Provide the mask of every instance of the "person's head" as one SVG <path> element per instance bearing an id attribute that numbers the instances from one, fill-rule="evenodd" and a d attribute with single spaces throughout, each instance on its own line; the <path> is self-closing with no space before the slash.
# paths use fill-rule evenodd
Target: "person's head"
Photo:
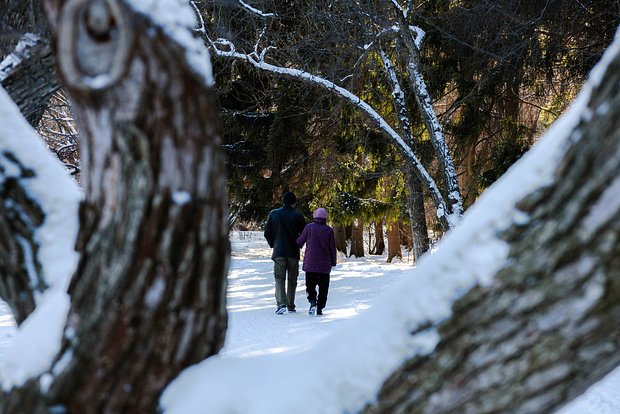
<path id="1" fill-rule="evenodd" d="M 295 204 L 297 200 L 297 199 L 296 195 L 292 192 L 285 192 L 283 195 L 283 203 L 286 205 L 291 206 Z"/>
<path id="2" fill-rule="evenodd" d="M 327 220 L 328 215 L 327 211 L 323 208 L 316 208 L 313 213 L 313 217 L 314 219 L 318 219 Z"/>

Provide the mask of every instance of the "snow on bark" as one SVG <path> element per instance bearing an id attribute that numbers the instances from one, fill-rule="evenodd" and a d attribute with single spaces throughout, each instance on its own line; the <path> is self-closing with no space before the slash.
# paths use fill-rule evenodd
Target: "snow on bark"
<path id="1" fill-rule="evenodd" d="M 196 15 L 190 3 L 184 0 L 126 0 L 128 5 L 136 11 L 147 17 L 155 26 L 159 27 L 163 30 L 180 45 L 184 48 L 185 54 L 187 61 L 196 72 L 202 76 L 207 86 L 212 86 L 214 83 L 208 49 L 205 46 L 200 40 L 192 35 L 193 28 L 196 27 Z"/>
<path id="2" fill-rule="evenodd" d="M 446 188 L 448 195 L 448 205 L 450 210 L 447 215 L 447 219 L 453 228 L 460 221 L 463 210 L 462 199 L 460 195 L 456 170 L 449 151 L 442 128 L 436 116 L 431 100 L 421 73 L 412 56 L 409 61 L 408 70 L 414 86 L 416 100 L 419 106 L 426 124 L 431 141 L 441 164 L 446 183 Z"/>
<path id="3" fill-rule="evenodd" d="M 28 58 L 28 49 L 36 44 L 40 40 L 39 37 L 31 33 L 26 33 L 20 40 L 12 53 L 5 57 L 0 64 L 0 82 L 4 81 L 10 74 L 12 70 L 16 68 L 24 59 Z"/>
<path id="4" fill-rule="evenodd" d="M 60 346 L 60 339 L 68 308 L 67 286 L 76 266 L 78 256 L 74 248 L 78 225 L 78 206 L 82 196 L 77 186 L 65 169 L 44 145 L 40 138 L 22 117 L 19 110 L 4 91 L 0 89 L 0 123 L 4 126 L 0 131 L 0 142 L 2 149 L 0 160 L 0 187 L 4 188 L 8 185 L 20 187 L 29 204 L 35 205 L 42 216 L 40 223 L 34 223 L 20 206 L 24 199 L 3 198 L 4 210 L 14 214 L 13 223 L 18 221 L 29 228 L 30 238 L 19 237 L 28 272 L 31 279 L 29 289 L 35 292 L 36 309 L 18 329 L 13 346 L 7 353 L 0 368 L 0 383 L 5 390 L 22 383 L 31 376 L 40 374 L 50 367 L 52 357 Z M 13 278 L 16 274 L 1 274 L 0 279 Z M 11 298 L 3 298 L 11 304 Z"/>

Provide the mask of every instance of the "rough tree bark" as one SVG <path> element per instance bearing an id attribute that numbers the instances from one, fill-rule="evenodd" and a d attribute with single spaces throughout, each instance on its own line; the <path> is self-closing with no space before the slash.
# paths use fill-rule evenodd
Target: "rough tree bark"
<path id="1" fill-rule="evenodd" d="M 47 5 L 57 40 L 61 73 L 80 122 L 86 197 L 80 208 L 79 265 L 69 287 L 71 305 L 60 351 L 47 375 L 47 393 L 42 393 L 38 377 L 0 396 L 0 413 L 88 413 L 154 413 L 161 390 L 184 368 L 217 352 L 222 347 L 226 326 L 225 291 L 229 252 L 224 156 L 218 134 L 213 90 L 208 85 L 204 74 L 188 63 L 186 47 L 172 40 L 167 31 L 119 0 L 50 0 Z"/>
<path id="2" fill-rule="evenodd" d="M 571 135 L 571 144 L 555 174 L 556 182 L 525 197 L 517 206 L 529 219 L 516 224 L 502 236 L 511 246 L 508 259 L 491 286 L 475 288 L 453 305 L 453 317 L 439 326 L 441 341 L 431 355 L 409 359 L 385 382 L 376 403 L 366 408 L 365 413 L 529 413 L 552 412 L 581 393 L 590 385 L 620 364 L 620 205 L 618 172 L 620 167 L 620 60 L 617 52 L 600 85 L 593 90 L 586 110 Z"/>
<path id="3" fill-rule="evenodd" d="M 32 126 L 36 126 L 41 118 L 52 95 L 60 86 L 55 68 L 56 60 L 49 42 L 49 29 L 45 16 L 41 0 L 24 1 L 20 0 L 9 0 L 0 4 L 0 51 L 1 61 L 11 53 L 18 53 L 20 61 L 17 65 L 0 74 L 0 80 L 2 84 Z M 37 40 L 27 47 L 24 54 L 17 52 L 16 48 L 25 35 L 34 36 Z"/>

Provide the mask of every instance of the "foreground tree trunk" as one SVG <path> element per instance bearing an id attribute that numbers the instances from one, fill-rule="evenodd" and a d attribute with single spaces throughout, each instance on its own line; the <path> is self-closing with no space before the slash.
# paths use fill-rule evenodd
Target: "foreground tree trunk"
<path id="1" fill-rule="evenodd" d="M 161 26 L 116 0 L 49 2 L 49 10 L 58 41 L 59 64 L 80 123 L 86 197 L 80 209 L 79 264 L 69 288 L 71 304 L 61 348 L 55 360 L 47 393 L 43 395 L 36 377 L 0 398 L 0 413 L 47 413 L 53 410 L 70 413 L 154 413 L 161 390 L 184 368 L 217 352 L 223 343 L 226 326 L 225 292 L 229 250 L 224 158 L 217 126 L 213 90 L 208 87 L 205 72 L 188 63 L 187 46 L 178 45 Z"/>
<path id="2" fill-rule="evenodd" d="M 531 413 L 552 412 L 581 393 L 588 387 L 620 364 L 620 278 L 620 200 L 618 193 L 620 186 L 620 59 L 617 53 L 602 83 L 594 89 L 580 122 L 572 132 L 572 143 L 555 174 L 557 181 L 524 198 L 516 207 L 529 218 L 512 226 L 503 236 L 511 244 L 508 258 L 490 286 L 475 288 L 454 304 L 452 318 L 438 326 L 441 340 L 432 354 L 409 359 L 384 383 L 376 403 L 366 407 L 365 413 Z"/>

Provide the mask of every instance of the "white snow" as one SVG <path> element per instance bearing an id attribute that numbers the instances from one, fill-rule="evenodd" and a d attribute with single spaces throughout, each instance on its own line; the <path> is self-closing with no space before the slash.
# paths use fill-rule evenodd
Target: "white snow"
<path id="1" fill-rule="evenodd" d="M 387 264 L 384 256 L 371 256 L 357 259 L 340 257 L 338 265 L 332 274 L 328 304 L 323 317 L 311 317 L 307 315 L 307 303 L 304 293 L 305 285 L 301 271 L 296 300 L 298 313 L 279 316 L 275 315 L 273 268 L 269 249 L 259 232 L 239 232 L 233 234 L 231 269 L 229 277 L 228 306 L 230 320 L 226 343 L 220 356 L 208 360 L 187 371 L 166 392 L 164 403 L 169 407 L 166 413 L 192 413 L 203 412 L 226 413 L 225 409 L 208 411 L 199 395 L 214 386 L 221 379 L 215 378 L 221 374 L 231 389 L 219 389 L 223 394 L 215 397 L 217 401 L 235 399 L 241 407 L 259 403 L 264 409 L 273 398 L 275 386 L 283 397 L 289 392 L 289 388 L 297 388 L 307 396 L 320 392 L 306 380 L 317 373 L 315 365 L 321 365 L 326 355 L 317 355 L 318 349 L 329 354 L 335 336 L 345 337 L 347 326 L 380 305 L 380 295 L 385 291 L 413 277 L 411 264 L 403 263 Z M 558 414 L 617 414 L 620 410 L 620 367 L 562 411 Z M 274 384 L 267 384 L 268 394 L 260 395 L 261 390 L 254 390 L 255 385 L 242 380 L 240 376 L 254 371 L 252 376 L 260 381 L 270 381 L 270 371 L 280 371 L 281 365 L 294 361 L 295 356 L 310 354 L 317 358 L 303 364 L 296 362 L 291 376 Z M 15 328 L 6 305 L 0 301 L 0 365 L 8 356 L 6 350 L 14 339 Z M 431 329 L 418 336 L 417 343 L 412 343 L 412 350 L 418 353 L 428 352 L 436 342 L 436 332 Z M 360 345 L 349 339 L 347 343 L 348 355 L 339 358 L 358 357 Z M 364 375 L 350 380 L 361 387 L 367 387 Z M 426 278 L 417 281 L 418 289 L 425 290 Z M 289 412 L 303 412 L 303 406 L 291 406 Z M 336 392 L 326 404 L 338 404 Z M 433 299 L 418 305 L 433 308 Z M 339 386 L 324 376 L 319 382 L 326 381 L 333 386 Z M 383 322 L 377 311 L 376 322 L 380 327 Z M 42 378 L 42 388 L 49 382 L 50 378 Z M 315 406 L 315 413 L 326 413 Z M 387 348 L 381 352 L 394 352 Z M 333 364 L 335 358 L 328 358 Z"/>
<path id="2" fill-rule="evenodd" d="M 0 384 L 6 392 L 14 386 L 20 386 L 28 379 L 41 374 L 50 367 L 51 360 L 56 355 L 60 348 L 62 333 L 69 308 L 70 302 L 69 296 L 58 289 L 49 289 L 43 293 L 43 299 L 32 315 L 20 326 L 18 334 L 14 337 L 12 345 L 7 351 L 5 356 L 0 362 Z"/>
<path id="3" fill-rule="evenodd" d="M 7 319 L 5 311 L 0 318 L 0 344 L 4 344 L 7 336 L 13 336 L 12 347 L 6 350 L 7 356 L 0 363 L 0 383 L 3 388 L 7 389 L 45 371 L 49 366 L 52 358 L 59 348 L 61 335 L 68 309 L 69 300 L 66 290 L 78 258 L 74 248 L 78 225 L 78 207 L 82 194 L 63 166 L 50 152 L 21 115 L 18 109 L 2 88 L 0 88 L 0 142 L 3 158 L 9 153 L 19 160 L 22 165 L 36 172 L 34 177 L 21 180 L 29 197 L 38 202 L 45 214 L 43 225 L 35 229 L 35 239 L 39 245 L 38 259 L 43 267 L 43 279 L 49 287 L 40 295 L 36 294 L 37 309 L 17 331 L 11 319 Z M 0 178 L 17 177 L 19 170 L 8 168 Z M 32 264 L 34 256 L 28 249 L 31 278 L 34 271 Z"/>
<path id="4" fill-rule="evenodd" d="M 159 27 L 180 45 L 184 48 L 187 60 L 197 74 L 202 76 L 207 86 L 212 86 L 214 82 L 212 73 L 212 69 L 208 49 L 205 47 L 204 42 L 194 36 L 194 28 L 197 26 L 198 18 L 195 11 L 189 1 L 181 0 L 127 0 L 127 4 L 135 10 L 147 17 L 152 21 L 154 25 Z"/>

